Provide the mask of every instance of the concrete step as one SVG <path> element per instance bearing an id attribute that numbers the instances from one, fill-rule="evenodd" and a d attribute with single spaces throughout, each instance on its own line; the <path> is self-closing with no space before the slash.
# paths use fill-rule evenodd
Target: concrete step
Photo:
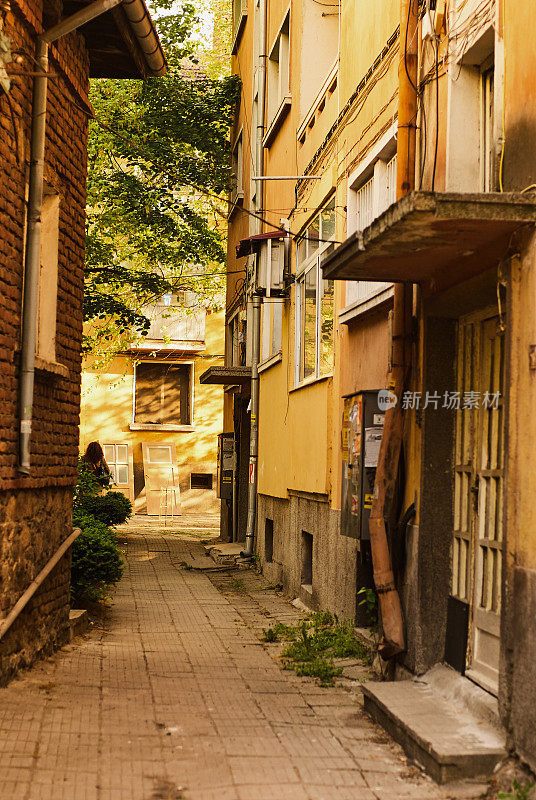
<path id="1" fill-rule="evenodd" d="M 89 624 L 89 619 L 87 610 L 83 609 L 71 609 L 69 613 L 69 641 L 73 641 L 75 637 L 84 633 L 88 630 Z"/>
<path id="2" fill-rule="evenodd" d="M 364 708 L 403 748 L 407 755 L 418 763 L 439 783 L 489 775 L 498 761 L 506 756 L 505 735 L 491 709 L 496 704 L 496 700 L 450 668 L 440 665 L 420 678 L 389 683 L 368 682 L 363 685 Z"/>

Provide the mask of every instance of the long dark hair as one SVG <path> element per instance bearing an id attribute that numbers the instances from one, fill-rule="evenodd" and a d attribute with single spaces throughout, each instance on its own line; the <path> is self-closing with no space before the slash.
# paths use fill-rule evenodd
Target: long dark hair
<path id="1" fill-rule="evenodd" d="M 94 465 L 98 465 L 102 461 L 104 460 L 104 454 L 101 445 L 96 441 L 90 443 L 87 447 L 84 457 L 84 460 Z"/>

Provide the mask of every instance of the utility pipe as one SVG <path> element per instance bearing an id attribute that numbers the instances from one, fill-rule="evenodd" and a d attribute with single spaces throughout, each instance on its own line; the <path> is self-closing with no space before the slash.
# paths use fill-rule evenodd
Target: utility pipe
<path id="1" fill-rule="evenodd" d="M 403 437 L 403 422 L 402 397 L 411 359 L 412 284 L 397 283 L 394 288 L 391 390 L 397 397 L 397 404 L 386 411 L 375 482 L 373 500 L 369 523 L 374 579 L 380 605 L 384 640 L 379 650 L 383 658 L 388 659 L 405 650 L 404 623 L 399 595 L 396 588 L 386 529 L 386 517 L 391 515 Z M 400 0 L 400 27 L 399 98 L 397 152 L 397 200 L 415 188 L 415 163 L 417 104 L 418 0 Z"/>
<path id="2" fill-rule="evenodd" d="M 254 294 L 253 301 L 252 359 L 251 392 L 250 441 L 248 499 L 248 510 L 245 554 L 249 556 L 253 555 L 256 515 L 257 486 L 258 450 L 258 418 L 259 396 L 259 378 L 258 367 L 260 352 L 261 297 Z"/>
<path id="3" fill-rule="evenodd" d="M 40 259 L 41 227 L 46 126 L 49 45 L 120 4 L 123 0 L 97 0 L 88 6 L 68 17 L 39 36 L 37 40 L 36 53 L 38 73 L 34 78 L 33 89 L 29 183 L 29 191 L 24 271 L 24 280 L 21 359 L 19 383 L 20 428 L 18 471 L 30 475 L 30 443 L 33 415 L 34 381 Z M 153 34 L 144 27 L 136 35 L 150 41 L 152 49 L 154 39 L 158 45 L 158 51 L 162 56 L 163 66 L 158 67 L 155 56 L 150 56 L 158 71 L 165 70 L 165 62 L 156 33 L 150 24 Z M 136 3 L 140 14 L 145 7 L 142 0 L 129 0 L 133 8 Z"/>
<path id="4" fill-rule="evenodd" d="M 258 368 L 260 356 L 260 331 L 262 298 L 258 295 L 253 296 L 252 343 L 251 413 L 250 426 L 250 447 L 247 521 L 245 555 L 252 556 L 253 552 L 256 522 L 257 500 L 258 432 L 259 383 Z M 256 233 L 262 233 L 263 187 L 263 168 L 264 164 L 263 153 L 263 142 L 265 123 L 266 56 L 266 26 L 267 4 L 266 0 L 259 0 L 259 52 L 257 68 L 257 124 L 255 150 L 256 192 L 255 204 L 256 216 Z M 259 266 L 259 253 L 255 256 L 257 270 Z"/>

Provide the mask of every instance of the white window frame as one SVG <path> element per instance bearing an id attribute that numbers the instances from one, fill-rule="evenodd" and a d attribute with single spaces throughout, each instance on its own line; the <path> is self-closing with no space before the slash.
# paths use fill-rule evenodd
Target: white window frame
<path id="1" fill-rule="evenodd" d="M 334 194 L 312 219 L 302 235 L 296 241 L 295 314 L 295 387 L 307 384 L 315 380 L 326 378 L 333 374 L 333 368 L 325 372 L 320 372 L 321 336 L 321 307 L 324 280 L 321 267 L 323 257 L 332 246 L 332 241 L 335 237 L 335 229 L 329 236 L 324 235 L 322 217 L 322 213 L 332 204 L 337 202 Z M 316 290 L 315 313 L 316 320 L 315 331 L 315 368 L 313 374 L 303 377 L 301 373 L 303 351 L 302 332 L 302 305 L 305 277 L 311 270 L 316 270 Z M 307 232 L 318 219 L 318 240 L 308 238 Z M 305 257 L 301 262 L 298 255 L 300 246 L 305 242 Z M 309 243 L 316 240 L 317 244 L 313 252 L 309 253 Z M 321 241 L 325 238 L 329 241 Z"/>
<path id="2" fill-rule="evenodd" d="M 180 360 L 160 359 L 156 359 L 144 360 L 137 363 L 135 362 L 133 366 L 132 401 L 132 409 L 131 422 L 129 426 L 129 430 L 136 430 L 147 431 L 151 430 L 170 431 L 190 431 L 194 430 L 194 422 L 195 418 L 194 411 L 195 362 L 192 360 Z M 138 364 L 148 364 L 162 363 L 172 366 L 177 366 L 182 365 L 190 367 L 190 387 L 189 420 L 187 424 L 175 423 L 140 423 L 135 421 L 136 391 L 136 376 Z"/>
<path id="3" fill-rule="evenodd" d="M 265 148 L 270 146 L 284 118 L 288 112 L 291 104 L 290 77 L 290 5 L 283 15 L 281 24 L 270 48 L 267 63 L 267 128 L 263 142 Z"/>
<path id="4" fill-rule="evenodd" d="M 347 210 L 347 237 L 366 228 L 396 200 L 396 124 L 393 124 L 348 179 Z M 362 313 L 384 301 L 392 295 L 392 283 L 367 281 L 347 281 L 345 287 L 345 304 L 339 315 L 345 322 L 357 314 Z"/>
<path id="5" fill-rule="evenodd" d="M 244 172 L 243 145 L 243 128 L 242 126 L 234 142 L 232 152 L 232 176 L 235 175 L 235 184 L 232 188 L 231 195 L 231 201 L 233 205 L 244 198 L 243 176 Z"/>

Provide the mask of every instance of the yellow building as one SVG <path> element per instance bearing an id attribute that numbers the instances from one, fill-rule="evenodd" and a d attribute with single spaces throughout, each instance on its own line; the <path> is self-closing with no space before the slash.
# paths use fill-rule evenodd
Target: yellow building
<path id="1" fill-rule="evenodd" d="M 81 453 L 92 440 L 102 445 L 117 488 L 132 500 L 135 512 L 153 515 L 187 513 L 218 513 L 220 502 L 216 497 L 216 464 L 217 436 L 222 426 L 222 398 L 219 389 L 200 385 L 199 376 L 207 366 L 223 364 L 223 312 L 210 313 L 203 308 L 178 308 L 172 296 L 166 295 L 159 303 L 146 311 L 152 322 L 147 338 L 136 341 L 128 352 L 120 353 L 101 369 L 89 358 L 83 368 L 80 441 Z"/>
<path id="2" fill-rule="evenodd" d="M 400 598 L 402 616 L 394 623 L 400 635 L 385 642 L 400 672 L 421 674 L 444 662 L 498 701 L 514 747 L 535 765 L 533 665 L 536 656 L 534 531 L 533 379 L 536 374 L 534 322 L 535 120 L 534 48 L 522 33 L 530 28 L 530 4 L 503 0 L 458 0 L 417 3 L 413 0 L 321 4 L 313 0 L 234 2 L 233 72 L 242 79 L 242 95 L 232 132 L 234 178 L 229 223 L 226 362 L 224 428 L 235 441 L 235 493 L 223 506 L 222 534 L 249 542 L 251 520 L 264 572 L 312 608 L 323 607 L 361 621 L 360 588 L 376 585 L 380 602 L 387 596 Z M 367 521 L 380 507 L 379 520 L 390 533 L 382 554 L 376 527 Z M 262 304 L 258 349 L 255 309 Z M 396 404 L 390 406 L 388 391 L 395 388 Z"/>

